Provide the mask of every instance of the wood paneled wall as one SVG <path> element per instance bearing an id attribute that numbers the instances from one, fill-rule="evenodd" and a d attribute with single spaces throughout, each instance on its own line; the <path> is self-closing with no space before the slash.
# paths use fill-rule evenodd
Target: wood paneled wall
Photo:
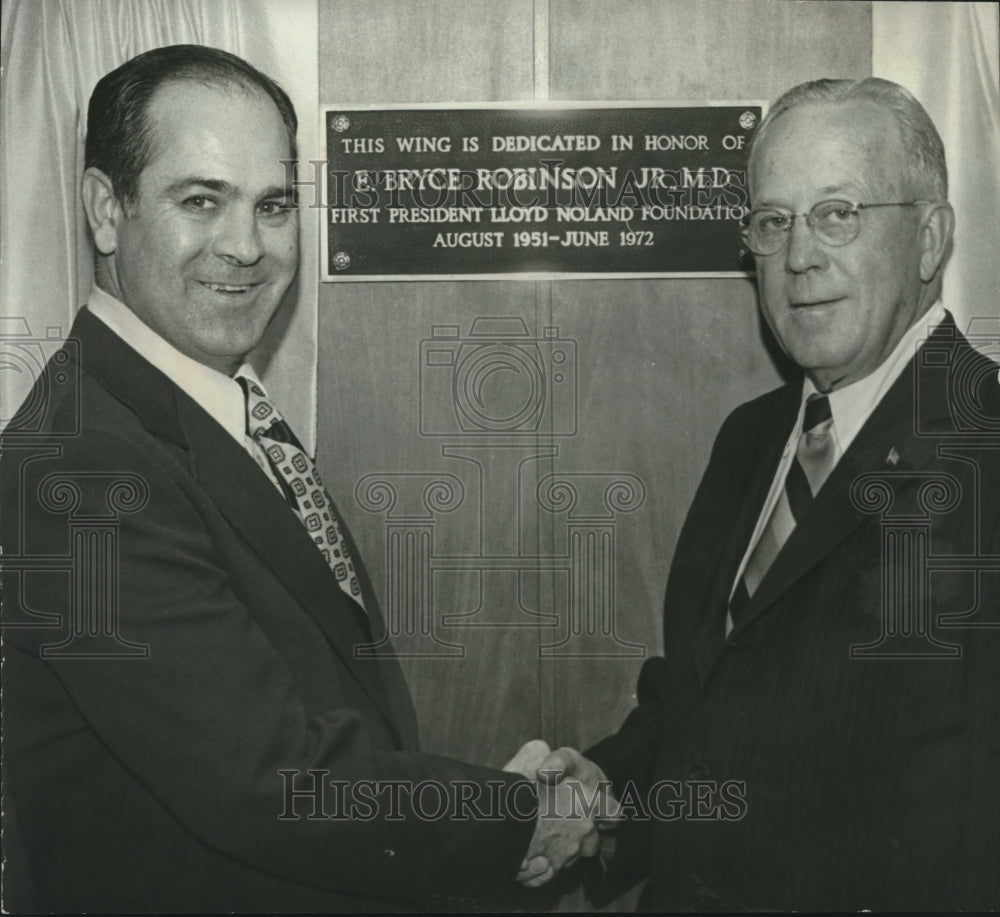
<path id="1" fill-rule="evenodd" d="M 318 449 L 320 466 L 362 550 L 385 607 L 394 608 L 386 583 L 401 582 L 433 601 L 433 630 L 446 647 L 403 618 L 395 642 L 416 700 L 425 749 L 500 766 L 530 737 L 584 747 L 616 729 L 630 708 L 642 656 L 660 652 L 661 599 L 676 538 L 721 421 L 734 406 L 781 381 L 761 331 L 752 281 L 736 278 L 533 282 L 324 283 L 319 302 Z M 868 3 L 696 0 L 320 0 L 320 103 L 379 103 L 532 100 L 653 100 L 770 99 L 805 78 L 870 74 L 870 9 Z M 458 325 L 466 336 L 476 316 L 520 317 L 539 340 L 550 326 L 577 356 L 576 433 L 566 436 L 428 437 L 420 433 L 420 409 L 442 420 L 453 407 L 448 387 L 425 371 L 421 395 L 421 344 L 437 325 Z M 599 633 L 553 649 L 568 629 L 570 591 L 606 583 L 575 583 L 564 568 L 536 574 L 494 558 L 519 552 L 564 563 L 573 550 L 571 529 L 614 551 L 615 638 Z M 620 509 L 609 523 L 574 519 L 552 491 L 551 512 L 538 506 L 538 483 L 552 473 L 569 477 L 579 492 L 576 518 L 600 506 L 607 483 L 620 478 Z M 399 569 L 387 578 L 388 547 L 393 540 L 419 568 L 421 551 L 434 554 L 436 569 L 431 584 Z M 395 506 L 379 503 L 386 491 L 364 487 L 379 472 L 397 489 Z M 424 488 L 437 477 L 439 497 L 451 497 L 430 513 Z M 550 428 L 566 424 L 561 405 L 544 417 Z"/>

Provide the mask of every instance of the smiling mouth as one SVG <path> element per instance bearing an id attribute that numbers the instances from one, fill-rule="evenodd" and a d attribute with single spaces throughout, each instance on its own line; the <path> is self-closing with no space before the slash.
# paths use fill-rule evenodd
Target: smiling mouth
<path id="1" fill-rule="evenodd" d="M 215 292 L 235 294 L 245 293 L 257 286 L 259 284 L 228 284 L 208 282 L 201 281 L 200 283 L 205 287 Z"/>
<path id="2" fill-rule="evenodd" d="M 790 304 L 790 308 L 793 310 L 807 309 L 824 306 L 836 303 L 841 301 L 843 297 L 836 297 L 828 299 L 796 302 Z"/>

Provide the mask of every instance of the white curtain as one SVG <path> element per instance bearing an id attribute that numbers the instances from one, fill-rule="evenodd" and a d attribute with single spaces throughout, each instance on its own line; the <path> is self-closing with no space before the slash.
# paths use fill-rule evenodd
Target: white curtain
<path id="1" fill-rule="evenodd" d="M 87 103 L 98 78 L 140 52 L 166 44 L 189 43 L 218 47 L 238 54 L 278 81 L 292 98 L 300 118 L 299 145 L 303 160 L 318 159 L 318 49 L 316 0 L 4 0 L 2 7 L 0 117 L 0 336 L 0 423 L 9 418 L 27 390 L 35 364 L 69 328 L 92 283 L 92 256 L 79 195 Z M 300 278 L 289 302 L 261 349 L 268 387 L 311 450 L 314 442 L 318 247 L 315 212 L 304 208 Z M 26 345 L 30 336 L 47 340 L 45 345 Z"/>
<path id="2" fill-rule="evenodd" d="M 996 359 L 1000 358 L 1000 342 L 995 335 L 1000 321 L 1000 9 L 995 3 L 874 2 L 872 12 L 873 34 L 873 75 L 893 80 L 909 88 L 922 102 L 942 133 L 950 172 L 950 196 L 957 218 L 953 256 L 945 274 L 943 301 L 956 316 L 960 329 L 992 333 L 993 342 L 980 338 L 976 343 Z"/>

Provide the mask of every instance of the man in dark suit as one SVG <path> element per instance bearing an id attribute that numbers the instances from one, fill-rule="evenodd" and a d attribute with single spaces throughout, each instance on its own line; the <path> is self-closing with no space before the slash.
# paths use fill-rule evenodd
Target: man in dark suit
<path id="1" fill-rule="evenodd" d="M 997 365 L 972 348 L 940 301 L 941 277 L 953 230 L 943 146 L 927 113 L 905 89 L 881 79 L 819 81 L 795 87 L 774 104 L 755 135 L 749 165 L 750 211 L 744 222 L 744 242 L 755 257 L 762 315 L 786 354 L 804 371 L 804 378 L 737 408 L 724 423 L 680 536 L 666 591 L 663 657 L 649 660 L 640 675 L 637 706 L 620 731 L 587 752 L 559 749 L 543 766 L 594 779 L 609 776 L 631 821 L 619 831 L 611 875 L 621 881 L 649 876 L 640 905 L 651 910 L 1000 908 L 1000 389 Z"/>
<path id="2" fill-rule="evenodd" d="M 244 359 L 260 340 L 298 269 L 298 219 L 282 161 L 294 158 L 295 112 L 281 88 L 237 57 L 212 49 L 178 45 L 141 54 L 101 80 L 90 101 L 83 198 L 96 249 L 96 285 L 65 346 L 51 359 L 3 441 L 5 905 L 47 911 L 179 912 L 380 910 L 460 902 L 511 884 L 527 852 L 557 865 L 596 850 L 590 818 L 566 818 L 569 789 L 542 794 L 524 776 L 418 752 L 415 713 L 396 661 L 358 659 L 354 647 L 379 639 L 385 627 L 358 552 L 312 464 Z M 509 768 L 534 773 L 525 752 Z"/>

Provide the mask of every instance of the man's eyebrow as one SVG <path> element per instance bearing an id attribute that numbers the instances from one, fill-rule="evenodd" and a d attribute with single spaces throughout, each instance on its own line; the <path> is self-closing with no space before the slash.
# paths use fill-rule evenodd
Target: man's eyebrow
<path id="1" fill-rule="evenodd" d="M 267 200 L 277 198 L 290 198 L 294 196 L 294 188 L 290 185 L 275 185 L 266 189 L 258 196 L 258 200 Z"/>
<path id="2" fill-rule="evenodd" d="M 196 176 L 189 176 L 171 183 L 166 189 L 166 195 L 173 197 L 181 196 L 197 188 L 202 188 L 227 197 L 240 197 L 242 193 L 236 186 L 224 180 L 207 178 Z M 293 188 L 289 185 L 273 185 L 266 188 L 256 197 L 256 201 L 271 200 L 276 198 L 289 199 L 293 196 Z"/>
<path id="3" fill-rule="evenodd" d="M 171 183 L 166 190 L 167 194 L 173 196 L 186 192 L 195 187 L 201 187 L 217 193 L 231 196 L 237 193 L 236 187 L 224 180 L 205 178 L 197 176 L 189 176 Z"/>
<path id="4" fill-rule="evenodd" d="M 816 192 L 816 203 L 831 200 L 841 200 L 849 197 L 853 200 L 860 189 L 849 183 L 842 183 L 823 187 Z M 754 208 L 777 209 L 789 210 L 788 206 L 772 203 L 769 198 L 754 202 Z"/>

